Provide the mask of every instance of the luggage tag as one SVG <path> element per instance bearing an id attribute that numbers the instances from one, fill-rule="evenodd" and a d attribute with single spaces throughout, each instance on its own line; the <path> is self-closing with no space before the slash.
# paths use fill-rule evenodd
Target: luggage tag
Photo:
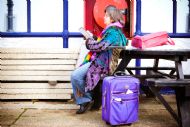
<path id="1" fill-rule="evenodd" d="M 120 103 L 121 105 L 123 102 L 124 101 L 120 98 L 114 98 L 113 100 Z"/>
<path id="2" fill-rule="evenodd" d="M 127 94 L 132 94 L 133 93 L 129 88 L 126 93 Z"/>
<path id="3" fill-rule="evenodd" d="M 123 100 L 120 98 L 114 98 L 115 101 L 120 102 Z"/>
<path id="4" fill-rule="evenodd" d="M 128 85 L 126 85 L 125 88 L 127 91 L 126 90 L 125 94 L 132 94 L 134 92 L 130 90 Z"/>

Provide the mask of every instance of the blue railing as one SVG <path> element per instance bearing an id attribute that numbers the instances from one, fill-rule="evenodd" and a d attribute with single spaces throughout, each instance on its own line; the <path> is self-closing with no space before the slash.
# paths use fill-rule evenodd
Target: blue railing
<path id="1" fill-rule="evenodd" d="M 63 39 L 63 48 L 68 48 L 68 38 L 71 37 L 82 37 L 82 35 L 78 32 L 69 32 L 68 29 L 68 0 L 63 0 L 63 32 L 31 32 L 31 0 L 26 0 L 27 2 L 27 32 L 0 32 L 0 35 L 3 37 L 62 37 Z M 188 38 L 190 37 L 190 33 L 176 33 L 177 19 L 177 2 L 176 0 L 172 0 L 173 2 L 173 33 L 169 33 L 169 34 L 171 37 L 184 38 Z M 141 0 L 136 0 L 136 30 L 135 35 L 143 35 L 148 33 L 142 33 L 141 30 Z M 140 63 L 137 63 L 137 65 L 140 65 Z"/>
<path id="2" fill-rule="evenodd" d="M 63 16 L 63 32 L 31 32 L 31 0 L 26 0 L 27 2 L 27 32 L 0 32 L 0 36 L 3 37 L 62 37 L 63 39 L 63 48 L 68 48 L 68 38 L 71 37 L 82 37 L 82 34 L 78 32 L 69 32 L 68 29 L 68 0 L 63 0 L 63 13 L 64 11 Z"/>
<path id="3" fill-rule="evenodd" d="M 78 32 L 69 32 L 68 29 L 68 0 L 63 0 L 63 32 L 31 32 L 31 2 L 30 0 L 26 0 L 27 2 L 27 32 L 0 32 L 0 35 L 3 37 L 62 37 L 63 39 L 63 48 L 68 48 L 68 38 L 71 37 L 82 37 L 82 35 Z M 177 2 L 176 0 L 172 0 L 173 2 L 173 33 L 169 33 L 170 37 L 185 38 L 190 38 L 190 33 L 178 33 L 176 32 L 177 20 Z M 141 30 L 141 0 L 136 0 L 136 30 L 135 35 L 144 35 L 148 33 L 142 33 Z M 136 66 L 140 66 L 141 64 L 141 63 L 140 59 L 137 59 L 136 62 Z M 140 70 L 135 73 L 140 74 Z M 9 0 L 10 4 L 11 3 L 10 1 L 12 0 Z M 189 0 L 189 4 L 190 2 L 190 0 Z M 11 4 L 10 5 L 11 7 Z M 190 7 L 190 4 L 189 5 Z"/>
<path id="4" fill-rule="evenodd" d="M 31 31 L 31 4 L 30 0 L 27 0 L 27 32 L 30 33 Z"/>

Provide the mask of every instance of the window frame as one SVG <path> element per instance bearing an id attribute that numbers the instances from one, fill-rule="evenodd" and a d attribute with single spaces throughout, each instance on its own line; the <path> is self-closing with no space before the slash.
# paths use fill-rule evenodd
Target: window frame
<path id="1" fill-rule="evenodd" d="M 189 33 L 183 33 L 177 32 L 177 0 L 172 0 L 173 2 L 173 23 L 172 21 L 173 25 L 173 31 L 172 33 L 168 33 L 170 37 L 175 38 L 190 38 L 190 30 Z M 150 33 L 145 33 L 141 32 L 141 0 L 136 0 L 136 30 L 135 35 L 143 35 L 148 34 Z M 190 10 L 190 0 L 189 1 L 189 12 Z M 189 23 L 188 25 L 190 25 Z"/>
<path id="2" fill-rule="evenodd" d="M 68 0 L 63 0 L 63 31 L 61 32 L 31 32 L 31 0 L 26 0 L 27 6 L 27 32 L 0 32 L 1 37 L 62 37 L 63 39 L 63 48 L 68 48 L 68 41 L 69 37 L 83 37 L 81 33 L 77 32 L 69 32 L 68 29 Z"/>
<path id="3" fill-rule="evenodd" d="M 69 32 L 68 29 L 68 0 L 63 0 L 63 32 L 31 32 L 31 0 L 26 0 L 27 2 L 27 32 L 0 32 L 1 37 L 62 37 L 63 39 L 63 48 L 68 48 L 68 41 L 69 37 L 82 37 L 82 34 L 78 32 Z M 173 32 L 168 34 L 170 35 L 168 36 L 175 38 L 190 38 L 190 33 L 178 33 L 176 32 L 177 20 L 177 0 L 172 0 L 173 2 Z M 135 31 L 134 35 L 144 35 L 149 33 L 142 33 L 141 30 L 141 0 L 136 0 L 136 33 Z M 189 4 L 190 4 L 190 0 L 189 0 Z"/>

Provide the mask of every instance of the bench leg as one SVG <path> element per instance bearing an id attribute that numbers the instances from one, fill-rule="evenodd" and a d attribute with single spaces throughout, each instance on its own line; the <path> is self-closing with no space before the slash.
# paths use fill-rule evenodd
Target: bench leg
<path id="1" fill-rule="evenodd" d="M 150 86 L 151 91 L 155 94 L 155 95 L 161 102 L 165 107 L 171 115 L 177 122 L 179 124 L 180 123 L 180 119 L 179 118 L 175 112 L 171 107 L 166 101 L 160 94 L 158 89 L 156 87 L 152 86 Z"/>
<path id="2" fill-rule="evenodd" d="M 176 91 L 176 98 L 178 110 L 178 115 L 180 119 L 180 127 L 189 127 L 190 123 L 190 96 L 186 96 L 185 94 L 186 94 L 185 92 L 187 88 L 178 88 L 174 91 Z"/>
<path id="3" fill-rule="evenodd" d="M 140 89 L 144 92 L 147 98 L 154 98 L 155 96 L 148 86 L 144 86 L 143 83 L 141 86 L 140 84 Z"/>

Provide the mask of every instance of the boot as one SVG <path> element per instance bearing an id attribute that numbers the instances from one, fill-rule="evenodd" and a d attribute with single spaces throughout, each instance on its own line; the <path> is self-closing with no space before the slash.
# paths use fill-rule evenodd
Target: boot
<path id="1" fill-rule="evenodd" d="M 85 102 L 87 103 L 80 104 L 80 109 L 76 111 L 76 114 L 82 114 L 87 111 L 90 106 L 91 106 L 91 102 Z"/>

